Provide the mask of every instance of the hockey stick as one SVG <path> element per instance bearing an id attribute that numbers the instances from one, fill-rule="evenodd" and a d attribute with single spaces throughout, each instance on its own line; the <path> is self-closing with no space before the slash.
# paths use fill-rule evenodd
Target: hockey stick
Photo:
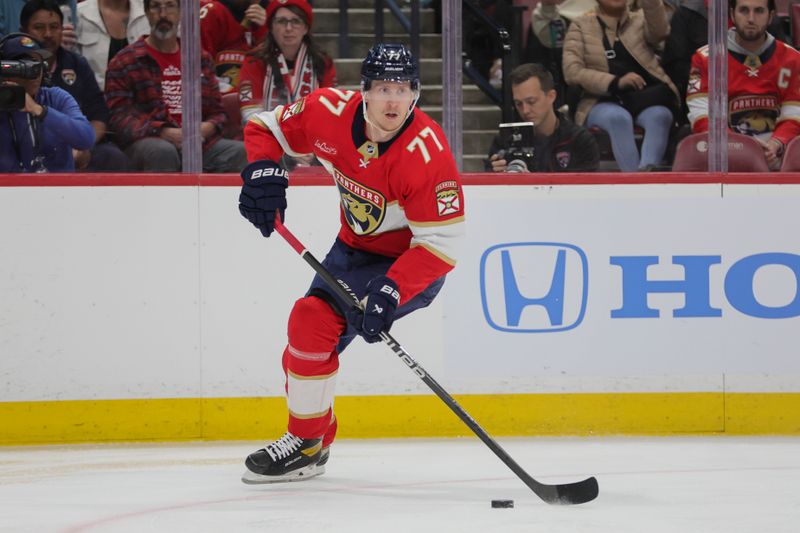
<path id="1" fill-rule="evenodd" d="M 456 401 L 436 380 L 426 372 L 388 332 L 381 332 L 380 337 L 404 363 L 494 452 L 536 495 L 549 504 L 579 504 L 589 502 L 597 497 L 599 490 L 596 478 L 592 477 L 574 483 L 550 485 L 539 482 L 529 475 Z M 287 242 L 313 269 L 331 288 L 341 299 L 351 302 L 351 306 L 360 308 L 361 304 L 356 296 L 347 285 L 334 277 L 302 244 L 282 223 L 280 216 L 276 213 L 275 229 Z"/>

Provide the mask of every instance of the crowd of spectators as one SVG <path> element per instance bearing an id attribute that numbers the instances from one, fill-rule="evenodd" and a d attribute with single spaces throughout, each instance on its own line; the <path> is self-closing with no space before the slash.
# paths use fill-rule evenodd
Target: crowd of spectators
<path id="1" fill-rule="evenodd" d="M 708 0 L 539 0 L 519 3 L 535 4 L 527 34 L 523 61 L 540 63 L 553 73 L 557 88 L 567 94 L 555 105 L 563 107 L 578 126 L 583 126 L 610 143 L 616 166 L 623 171 L 668 170 L 675 146 L 683 136 L 708 130 Z M 800 108 L 797 104 L 800 69 L 795 66 L 800 54 L 791 45 L 776 10 L 775 0 L 729 0 L 724 3 L 729 15 L 728 47 L 728 123 L 730 131 L 754 137 L 760 143 L 766 161 L 772 169 L 779 169 L 787 144 L 800 131 Z M 486 166 L 498 171 L 497 154 L 504 147 L 492 146 Z M 491 69 L 488 78 L 496 74 Z"/>
<path id="2" fill-rule="evenodd" d="M 707 48 L 708 0 L 513 0 L 532 8 L 526 19 L 522 64 L 510 76 L 513 103 L 521 120 L 534 124 L 534 145 L 540 157 L 530 163 L 530 171 L 591 171 L 599 168 L 598 140 L 605 140 L 613 154 L 613 164 L 622 171 L 668 170 L 677 140 L 689 133 L 706 131 L 708 120 Z M 7 126 L 0 130 L 1 171 L 168 172 L 181 170 L 182 114 L 179 0 L 6 0 L 0 4 L 0 36 L 12 34 L 4 43 L 3 59 L 26 58 L 39 64 L 40 79 L 3 79 L 2 84 L 23 86 L 26 94 L 24 104 L 7 112 Z M 335 63 L 312 36 L 314 13 L 309 0 L 200 0 L 203 171 L 236 173 L 247 164 L 240 137 L 230 135 L 257 113 L 296 101 L 317 88 L 337 85 Z M 778 168 L 788 143 L 800 130 L 800 65 L 800 54 L 791 47 L 776 12 L 775 0 L 728 0 L 730 26 L 728 38 L 730 130 L 757 138 L 771 168 Z M 497 47 L 479 28 L 466 25 L 465 51 L 496 87 L 501 81 Z M 485 168 L 495 171 L 507 171 L 506 148 L 498 136 L 490 147 Z M 480 0 L 477 5 L 503 23 L 512 0 Z M 238 102 L 238 111 L 231 114 L 228 99 Z"/>

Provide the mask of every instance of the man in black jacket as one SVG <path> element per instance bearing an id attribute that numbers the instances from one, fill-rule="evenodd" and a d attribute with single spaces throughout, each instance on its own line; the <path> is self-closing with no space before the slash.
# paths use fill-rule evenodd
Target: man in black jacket
<path id="1" fill-rule="evenodd" d="M 526 63 L 515 68 L 510 75 L 513 99 L 516 108 L 523 121 L 532 122 L 535 128 L 533 161 L 528 162 L 528 172 L 584 172 L 597 170 L 599 163 L 599 149 L 593 136 L 585 129 L 572 123 L 565 117 L 555 112 L 553 105 L 557 98 L 552 74 L 539 64 Z M 490 150 L 486 168 L 495 172 L 505 172 L 509 170 L 505 154 L 509 147 L 503 145 L 499 136 L 494 139 Z"/>

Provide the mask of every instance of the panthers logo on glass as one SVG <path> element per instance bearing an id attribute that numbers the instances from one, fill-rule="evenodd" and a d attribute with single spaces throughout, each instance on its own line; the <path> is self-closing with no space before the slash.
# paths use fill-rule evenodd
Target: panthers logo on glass
<path id="1" fill-rule="evenodd" d="M 334 177 L 341 197 L 343 212 L 348 225 L 357 235 L 365 235 L 373 233 L 380 225 L 384 218 L 386 201 L 381 194 L 352 180 L 334 168 Z"/>

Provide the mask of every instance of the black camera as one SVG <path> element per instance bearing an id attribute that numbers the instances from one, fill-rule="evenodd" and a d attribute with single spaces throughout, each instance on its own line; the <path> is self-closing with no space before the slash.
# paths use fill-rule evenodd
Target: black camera
<path id="1" fill-rule="evenodd" d="M 25 90 L 23 87 L 14 85 L 3 85 L 3 80 L 7 78 L 28 79 L 38 79 L 42 72 L 45 63 L 39 61 L 24 59 L 26 60 L 0 60 L 0 111 L 16 111 L 25 108 Z"/>
<path id="2" fill-rule="evenodd" d="M 535 168 L 534 137 L 534 124 L 531 122 L 517 122 L 515 123 L 503 123 L 499 124 L 500 139 L 500 144 L 505 148 L 500 152 L 500 156 L 507 161 L 507 172 L 528 172 Z"/>

